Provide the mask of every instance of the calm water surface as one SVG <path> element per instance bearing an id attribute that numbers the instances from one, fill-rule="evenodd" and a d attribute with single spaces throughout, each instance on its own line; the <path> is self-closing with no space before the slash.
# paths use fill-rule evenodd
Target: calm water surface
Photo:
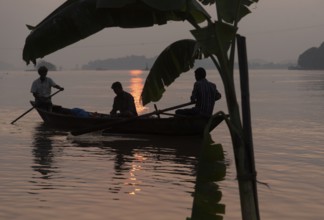
<path id="1" fill-rule="evenodd" d="M 191 215 L 199 152 L 200 140 L 195 138 L 178 139 L 172 138 L 103 137 L 97 134 L 74 137 L 65 132 L 52 129 L 43 125 L 37 113 L 32 111 L 13 125 L 9 123 L 29 109 L 32 96 L 29 92 L 31 83 L 38 75 L 34 72 L 14 72 L 0 71 L 0 136 L 1 140 L 0 157 L 0 219 L 21 219 L 26 220 L 49 219 L 114 219 L 126 220 L 131 219 L 172 220 L 185 219 Z M 324 189 L 323 185 L 324 177 L 324 71 L 252 70 L 250 74 L 251 100 L 254 143 L 258 180 L 269 184 L 269 188 L 259 183 L 258 188 L 261 219 L 310 220 L 322 220 L 324 216 Z M 68 107 L 77 107 L 100 112 L 110 112 L 113 96 L 110 86 L 113 81 L 118 80 L 138 99 L 147 72 L 130 71 L 63 71 L 48 73 L 56 82 L 66 88 L 52 99 L 54 103 Z M 223 123 L 211 133 L 213 141 L 223 144 L 227 167 L 225 179 L 217 183 L 222 193 L 221 204 L 226 205 L 224 219 L 232 220 L 241 218 L 237 181 L 232 147 L 226 127 Z M 193 74 L 187 73 L 180 77 L 167 91 L 157 106 L 161 109 L 187 102 L 193 83 Z M 223 88 L 217 73 L 209 70 L 209 79 L 216 82 L 221 92 Z M 146 113 L 154 110 L 153 104 L 143 107 L 138 104 L 138 108 L 141 113 Z M 224 98 L 215 106 L 215 112 L 219 110 L 227 111 Z"/>

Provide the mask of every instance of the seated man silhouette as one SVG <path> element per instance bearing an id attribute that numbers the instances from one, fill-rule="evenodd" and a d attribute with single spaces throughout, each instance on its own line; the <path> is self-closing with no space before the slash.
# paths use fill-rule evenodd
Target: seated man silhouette
<path id="1" fill-rule="evenodd" d="M 138 116 L 134 100 L 134 97 L 129 93 L 123 90 L 122 84 L 118 81 L 113 83 L 111 87 L 115 93 L 116 94 L 111 112 L 110 113 L 111 116 L 126 117 L 133 117 Z"/>
<path id="2" fill-rule="evenodd" d="M 196 81 L 194 85 L 190 99 L 193 102 L 195 102 L 195 106 L 193 108 L 183 109 L 179 109 L 175 111 L 176 115 L 197 116 L 210 117 L 213 113 L 215 102 L 221 98 L 221 94 L 219 93 L 215 84 L 211 82 L 206 79 L 206 72 L 204 68 L 200 67 L 195 70 L 195 77 Z"/>

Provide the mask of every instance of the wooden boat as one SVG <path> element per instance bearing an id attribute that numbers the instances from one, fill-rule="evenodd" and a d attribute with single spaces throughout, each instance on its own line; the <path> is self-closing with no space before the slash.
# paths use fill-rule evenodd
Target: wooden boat
<path id="1" fill-rule="evenodd" d="M 104 134 L 132 134 L 155 135 L 189 136 L 200 135 L 202 134 L 209 119 L 200 117 L 183 117 L 175 116 L 161 117 L 160 112 L 145 114 L 149 116 L 144 117 L 124 118 L 112 117 L 107 114 L 88 112 L 77 108 L 71 109 L 56 105 L 53 106 L 52 111 L 48 111 L 34 106 L 34 102 L 30 102 L 35 108 L 46 125 L 70 131 L 76 131 L 89 128 L 100 128 L 96 130 L 104 130 Z M 214 119 L 209 130 L 212 131 L 224 119 L 221 117 Z M 79 116 L 75 113 L 79 111 Z"/>

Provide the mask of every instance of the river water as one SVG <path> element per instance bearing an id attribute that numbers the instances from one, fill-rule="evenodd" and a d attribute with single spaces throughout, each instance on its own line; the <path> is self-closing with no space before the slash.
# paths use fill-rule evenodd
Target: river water
<path id="1" fill-rule="evenodd" d="M 33 96 L 29 92 L 31 83 L 37 76 L 36 72 L 16 72 L 0 71 L 0 144 L 0 219 L 32 220 L 55 219 L 103 219 L 126 220 L 130 219 L 171 220 L 185 219 L 191 217 L 199 154 L 200 138 L 170 138 L 101 136 L 97 134 L 91 134 L 75 137 L 66 132 L 45 127 L 36 111 L 32 111 L 12 125 L 10 123 L 31 107 L 29 103 Z M 310 220 L 322 220 L 324 216 L 324 184 L 324 71 L 254 70 L 250 70 L 250 90 L 253 136 L 257 175 L 258 180 L 269 185 L 258 184 L 258 193 L 261 219 Z M 105 112 L 110 111 L 114 94 L 110 88 L 111 83 L 118 80 L 138 100 L 147 72 L 143 71 L 57 71 L 48 74 L 66 90 L 53 97 L 53 102 L 62 106 L 83 108 L 90 111 Z M 233 150 L 226 125 L 223 123 L 211 132 L 212 141 L 222 144 L 226 167 L 226 174 L 217 184 L 222 195 L 219 203 L 225 207 L 224 219 L 230 220 L 241 219 L 240 202 Z M 161 100 L 156 105 L 160 109 L 188 102 L 194 79 L 192 71 L 181 76 L 169 87 Z M 216 83 L 219 89 L 223 94 L 223 88 L 218 73 L 209 70 L 208 78 Z M 137 103 L 139 113 L 145 113 L 155 110 L 151 103 L 144 107 Z M 223 97 L 215 106 L 215 111 L 228 111 Z M 239 84 L 237 90 L 239 98 Z"/>

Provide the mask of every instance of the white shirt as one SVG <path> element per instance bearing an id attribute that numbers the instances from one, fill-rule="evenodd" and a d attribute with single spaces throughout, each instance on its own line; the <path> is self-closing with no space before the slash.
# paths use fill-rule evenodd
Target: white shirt
<path id="1" fill-rule="evenodd" d="M 39 97 L 49 97 L 51 94 L 51 87 L 58 85 L 50 78 L 48 77 L 47 76 L 43 82 L 39 78 L 32 83 L 31 90 L 32 93 L 36 93 Z"/>

